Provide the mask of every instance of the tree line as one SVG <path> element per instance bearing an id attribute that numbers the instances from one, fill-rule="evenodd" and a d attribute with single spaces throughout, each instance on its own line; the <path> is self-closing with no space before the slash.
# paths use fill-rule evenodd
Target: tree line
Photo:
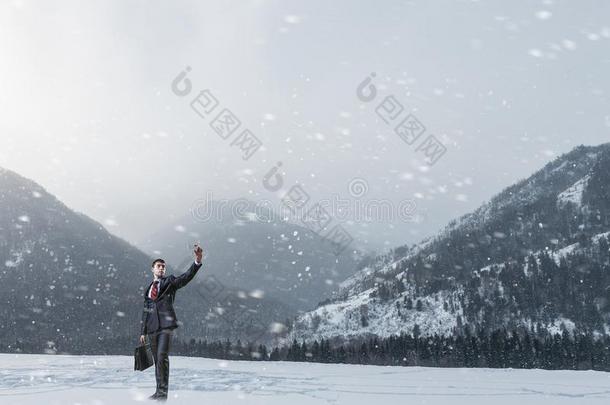
<path id="1" fill-rule="evenodd" d="M 498 329 L 491 333 L 478 332 L 472 335 L 466 327 L 463 334 L 451 336 L 421 336 L 406 333 L 385 338 L 373 337 L 347 343 L 337 344 L 325 339 L 308 342 L 294 340 L 291 345 L 269 348 L 263 344 L 222 341 L 208 341 L 204 339 L 174 339 L 170 349 L 171 355 L 233 360 L 264 361 L 284 361 L 376 365 L 443 367 L 525 368 L 610 371 L 610 336 L 596 336 L 591 333 L 572 333 L 565 329 L 562 333 L 551 334 L 547 330 L 536 331 Z M 112 355 L 132 355 L 136 344 L 133 337 L 114 337 L 103 340 L 97 348 L 64 346 L 58 341 L 52 348 L 36 346 L 23 342 L 6 343 L 0 341 L 0 352 L 21 353 Z"/>

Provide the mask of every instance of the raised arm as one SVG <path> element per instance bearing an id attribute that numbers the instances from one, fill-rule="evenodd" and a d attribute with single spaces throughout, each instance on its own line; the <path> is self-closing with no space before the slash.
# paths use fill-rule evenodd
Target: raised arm
<path id="1" fill-rule="evenodd" d="M 179 276 L 170 276 L 170 281 L 173 286 L 177 289 L 181 288 L 188 284 L 194 277 L 202 265 L 202 261 L 203 251 L 199 245 L 195 245 L 194 253 L 195 255 L 194 261 L 189 269 L 184 273 Z"/>
<path id="2" fill-rule="evenodd" d="M 202 263 L 197 264 L 193 262 L 188 270 L 184 273 L 177 277 L 172 275 L 170 277 L 170 281 L 173 286 L 177 289 L 179 289 L 187 285 L 194 277 L 202 265 Z"/>

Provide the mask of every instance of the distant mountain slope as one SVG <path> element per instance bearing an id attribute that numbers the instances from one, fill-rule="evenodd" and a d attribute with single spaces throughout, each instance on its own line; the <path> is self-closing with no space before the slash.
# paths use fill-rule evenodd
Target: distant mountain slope
<path id="1" fill-rule="evenodd" d="M 101 225 L 82 214 L 72 211 L 36 183 L 0 167 L 0 280 L 4 293 L 0 295 L 0 339 L 5 342 L 15 342 L 22 339 L 52 347 L 59 341 L 83 348 L 102 342 L 105 336 L 135 334 L 140 312 L 134 310 L 134 303 L 141 303 L 141 290 L 150 276 L 147 267 L 152 259 L 126 242 L 108 233 Z"/>
<path id="2" fill-rule="evenodd" d="M 285 221 L 270 211 L 262 213 L 253 201 L 240 200 L 239 216 L 231 209 L 238 204 L 234 201 L 226 204 L 214 201 L 209 203 L 213 206 L 207 210 L 216 213 L 204 221 L 196 215 L 189 214 L 170 225 L 164 227 L 139 244 L 145 250 L 151 252 L 158 251 L 172 263 L 182 265 L 190 259 L 184 256 L 194 241 L 200 241 L 206 250 L 207 273 L 214 276 L 224 285 L 249 292 L 254 291 L 284 303 L 295 310 L 310 310 L 336 289 L 338 283 L 352 275 L 359 257 L 354 255 L 350 248 L 335 256 L 332 244 L 317 234 L 305 228 Z"/>
<path id="3" fill-rule="evenodd" d="M 143 291 L 153 278 L 150 269 L 152 258 L 123 240 L 108 233 L 103 226 L 84 215 L 73 211 L 36 183 L 8 170 L 0 169 L 0 284 L 5 292 L 0 297 L 0 341 L 27 351 L 53 350 L 59 346 L 64 351 L 86 352 L 103 350 L 105 337 L 131 336 L 136 345 L 143 302 Z M 177 332 L 184 338 L 266 340 L 274 336 L 273 329 L 282 333 L 282 323 L 297 312 L 291 304 L 265 297 L 255 291 L 239 289 L 226 285 L 220 286 L 208 271 L 207 260 L 194 281 L 177 296 L 175 306 L 181 326 Z M 181 252 L 186 252 L 186 261 L 179 266 L 169 266 L 168 273 L 179 274 L 186 270 L 192 259 L 190 247 L 181 245 Z"/>
<path id="4" fill-rule="evenodd" d="M 492 330 L 503 327 L 544 327 L 559 331 L 561 327 L 573 330 L 595 330 L 601 333 L 608 333 L 610 262 L 607 239 L 610 228 L 610 143 L 594 147 L 580 146 L 556 159 L 531 176 L 507 188 L 476 210 L 453 221 L 437 235 L 411 247 L 403 246 L 386 255 L 370 259 L 358 273 L 341 283 L 339 292 L 324 305 L 299 317 L 289 338 L 312 339 L 318 337 L 348 339 L 372 335 L 386 336 L 404 331 L 426 334 L 443 334 L 462 333 L 466 324 L 470 330 Z"/>

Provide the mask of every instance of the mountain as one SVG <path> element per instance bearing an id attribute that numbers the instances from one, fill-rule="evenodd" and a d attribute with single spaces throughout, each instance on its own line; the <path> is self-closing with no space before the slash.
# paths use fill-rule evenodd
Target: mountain
<path id="1" fill-rule="evenodd" d="M 109 233 L 102 225 L 82 214 L 73 211 L 39 185 L 9 170 L 0 169 L 0 283 L 6 292 L 0 296 L 0 304 L 4 310 L 0 314 L 0 340 L 12 350 L 17 349 L 28 352 L 55 351 L 86 353 L 116 352 L 117 348 L 108 348 L 108 343 L 119 337 L 125 345 L 122 349 L 131 351 L 138 338 L 144 289 L 152 279 L 150 264 L 153 258 L 127 242 Z M 181 338 L 228 339 L 233 341 L 268 340 L 284 332 L 283 322 L 298 312 L 287 303 L 265 296 L 259 291 L 248 291 L 224 285 L 208 273 L 207 259 L 198 276 L 176 297 L 175 306 L 181 326 L 177 332 Z M 179 266 L 168 265 L 168 274 L 185 272 L 192 259 L 190 248 L 185 249 L 187 260 Z"/>
<path id="2" fill-rule="evenodd" d="M 336 255 L 332 243 L 308 229 L 286 221 L 273 211 L 254 202 L 243 199 L 227 201 L 205 201 L 206 206 L 197 206 L 182 218 L 152 234 L 150 238 L 137 244 L 146 251 L 160 255 L 171 263 L 183 265 L 190 260 L 190 252 L 195 241 L 200 241 L 206 252 L 206 273 L 216 278 L 223 287 L 236 289 L 259 296 L 273 299 L 290 309 L 292 316 L 298 311 L 310 310 L 336 289 L 338 283 L 352 275 L 359 257 L 349 248 Z M 203 210 L 209 214 L 203 215 Z"/>
<path id="3" fill-rule="evenodd" d="M 356 274 L 341 283 L 337 293 L 317 308 L 296 318 L 287 339 L 311 340 L 323 338 L 339 341 L 375 336 L 385 337 L 403 332 L 424 335 L 445 335 L 486 332 L 504 328 L 519 330 L 558 332 L 564 330 L 572 332 L 587 331 L 599 334 L 609 334 L 610 284 L 610 253 L 608 249 L 610 230 L 610 142 L 595 147 L 581 146 L 557 158 L 529 177 L 505 189 L 473 212 L 452 221 L 438 234 L 412 246 L 399 246 L 389 253 L 362 261 Z"/>
<path id="4" fill-rule="evenodd" d="M 128 243 L 108 233 L 103 226 L 84 215 L 71 210 L 36 183 L 8 170 L 0 168 L 0 280 L 4 293 L 0 295 L 0 340 L 19 346 L 28 346 L 36 350 L 46 349 L 52 352 L 57 345 L 79 349 L 101 347 L 105 338 L 121 334 L 136 337 L 141 311 L 134 310 L 134 303 L 141 304 L 143 287 L 150 276 L 147 266 L 151 262 L 151 258 Z"/>

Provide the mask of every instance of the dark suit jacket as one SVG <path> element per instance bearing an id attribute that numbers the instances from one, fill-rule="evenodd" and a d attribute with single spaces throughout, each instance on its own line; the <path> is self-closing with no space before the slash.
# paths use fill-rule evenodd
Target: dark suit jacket
<path id="1" fill-rule="evenodd" d="M 151 334 L 161 329 L 174 329 L 178 327 L 176 315 L 173 306 L 176 291 L 189 283 L 195 276 L 202 264 L 197 265 L 193 262 L 188 271 L 177 277 L 173 275 L 166 276 L 160 279 L 158 294 L 155 300 L 149 299 L 148 294 L 153 282 L 151 282 L 144 292 L 144 308 L 141 323 L 141 335 Z"/>

